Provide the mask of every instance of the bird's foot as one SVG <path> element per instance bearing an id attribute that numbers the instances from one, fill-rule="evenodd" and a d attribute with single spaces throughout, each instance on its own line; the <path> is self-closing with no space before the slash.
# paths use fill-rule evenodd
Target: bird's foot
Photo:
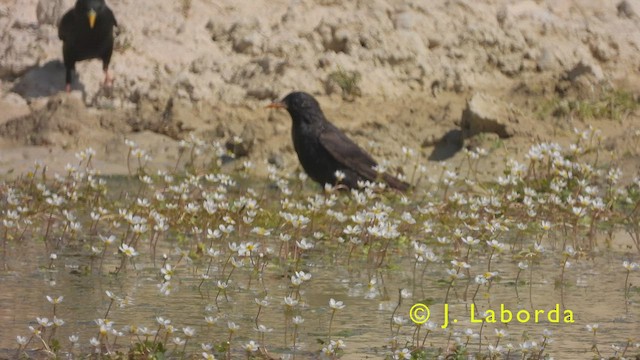
<path id="1" fill-rule="evenodd" d="M 65 89 L 66 93 L 70 93 L 71 91 L 71 84 L 66 84 Z"/>

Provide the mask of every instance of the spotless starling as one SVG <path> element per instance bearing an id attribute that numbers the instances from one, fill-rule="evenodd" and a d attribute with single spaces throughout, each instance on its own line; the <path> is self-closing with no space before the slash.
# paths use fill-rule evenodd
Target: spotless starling
<path id="1" fill-rule="evenodd" d="M 402 191 L 409 189 L 409 184 L 398 179 L 387 173 L 380 174 L 374 169 L 378 164 L 369 154 L 350 139 L 340 130 L 326 119 L 316 99 L 308 93 L 302 92 L 292 92 L 280 101 L 268 105 L 269 108 L 283 108 L 288 111 L 292 119 L 292 136 L 295 150 L 306 173 L 315 181 L 322 185 L 327 184 L 336 185 L 341 184 L 349 188 L 357 188 L 357 182 L 361 180 L 375 181 L 380 180 L 385 182 L 392 188 Z M 338 180 L 336 176 L 336 170 L 344 173 L 344 179 Z"/>
<path id="2" fill-rule="evenodd" d="M 103 0 L 77 0 L 75 6 L 66 13 L 61 19 L 58 30 L 59 37 L 63 42 L 63 57 L 66 70 L 66 89 L 68 93 L 71 89 L 72 73 L 75 69 L 75 62 L 97 58 L 102 60 L 105 77 L 105 86 L 109 86 L 112 81 L 108 72 L 108 68 L 112 55 L 114 43 L 113 29 L 117 22 L 113 13 Z"/>

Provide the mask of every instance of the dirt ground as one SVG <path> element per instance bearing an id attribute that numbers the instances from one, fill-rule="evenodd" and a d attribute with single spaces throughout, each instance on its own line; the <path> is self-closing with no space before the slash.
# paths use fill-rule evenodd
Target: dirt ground
<path id="1" fill-rule="evenodd" d="M 115 80 L 112 88 L 104 88 L 100 61 L 79 62 L 72 93 L 64 93 L 64 70 L 56 25 L 62 14 L 74 4 L 72 0 L 0 0 L 0 178 L 18 175 L 32 168 L 37 159 L 47 164 L 52 171 L 64 171 L 65 164 L 78 162 L 73 154 L 90 146 L 97 153 L 94 165 L 104 173 L 126 173 L 127 138 L 151 154 L 153 168 L 170 169 L 177 164 L 180 142 L 195 137 L 209 143 L 229 144 L 239 159 L 251 159 L 259 174 L 265 174 L 267 162 L 291 171 L 300 169 L 290 139 L 289 114 L 265 109 L 264 105 L 297 89 L 317 96 L 327 117 L 380 160 L 408 171 L 412 164 L 403 157 L 403 147 L 413 149 L 430 174 L 438 174 L 440 166 L 465 166 L 464 148 L 483 147 L 490 154 L 481 161 L 480 169 L 490 175 L 500 171 L 505 158 L 523 159 L 532 143 L 544 141 L 567 144 L 575 138 L 574 129 L 596 128 L 602 131 L 601 158 L 623 168 L 629 180 L 640 170 L 640 125 L 638 108 L 640 92 L 640 4 L 637 0 L 525 1 L 323 0 L 180 0 L 109 0 L 118 21 L 116 47 L 111 67 Z"/>

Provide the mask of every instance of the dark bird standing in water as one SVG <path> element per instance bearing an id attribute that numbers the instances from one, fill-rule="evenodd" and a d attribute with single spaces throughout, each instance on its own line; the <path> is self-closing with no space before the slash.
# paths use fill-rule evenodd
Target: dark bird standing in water
<path id="1" fill-rule="evenodd" d="M 311 178 L 322 185 L 327 184 L 335 185 L 342 184 L 350 188 L 357 188 L 357 182 L 361 180 L 375 181 L 379 179 L 385 182 L 392 188 L 402 191 L 409 189 L 409 184 L 398 179 L 386 173 L 380 174 L 374 169 L 378 164 L 369 154 L 350 139 L 345 134 L 326 119 L 317 101 L 310 94 L 302 92 L 292 92 L 281 101 L 270 104 L 268 108 L 283 108 L 288 111 L 292 119 L 292 136 L 295 150 L 304 169 Z M 336 177 L 336 171 L 341 171 L 345 177 L 340 182 Z"/>
<path id="2" fill-rule="evenodd" d="M 112 81 L 108 72 L 108 68 L 112 55 L 114 43 L 113 28 L 117 23 L 113 13 L 103 0 L 77 0 L 74 8 L 69 10 L 62 18 L 59 25 L 58 34 L 63 43 L 63 57 L 66 70 L 66 89 L 68 93 L 71 89 L 72 73 L 75 69 L 75 62 L 98 58 L 102 60 L 105 77 L 104 86 L 109 86 Z"/>

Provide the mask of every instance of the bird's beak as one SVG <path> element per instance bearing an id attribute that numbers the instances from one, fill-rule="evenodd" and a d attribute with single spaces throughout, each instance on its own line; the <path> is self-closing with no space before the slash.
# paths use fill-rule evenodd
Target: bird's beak
<path id="1" fill-rule="evenodd" d="M 285 109 L 287 108 L 285 103 L 281 102 L 274 102 L 266 106 L 266 108 L 281 109 Z"/>
<path id="2" fill-rule="evenodd" d="M 93 29 L 94 28 L 97 14 L 95 10 L 91 9 L 88 13 L 89 24 L 91 29 Z"/>

